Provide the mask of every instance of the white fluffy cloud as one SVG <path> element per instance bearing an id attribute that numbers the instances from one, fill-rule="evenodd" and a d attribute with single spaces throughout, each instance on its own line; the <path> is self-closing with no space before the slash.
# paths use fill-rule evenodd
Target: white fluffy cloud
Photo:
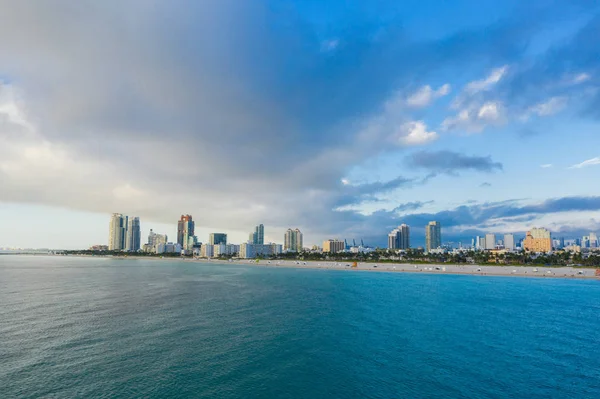
<path id="1" fill-rule="evenodd" d="M 464 130 L 468 132 L 480 132 L 490 125 L 498 125 L 504 123 L 504 106 L 499 102 L 491 102 L 491 101 L 480 105 L 476 104 L 473 104 L 469 107 L 462 110 L 457 114 L 455 116 L 446 118 L 442 123 L 442 128 L 445 130 Z"/>
<path id="2" fill-rule="evenodd" d="M 451 88 L 449 84 L 445 84 L 441 86 L 436 90 L 433 90 L 430 85 L 425 85 L 408 97 L 406 101 L 407 105 L 414 107 L 424 107 L 428 105 L 433 101 L 438 98 L 448 95 L 450 92 Z"/>
<path id="3" fill-rule="evenodd" d="M 500 81 L 508 70 L 508 66 L 504 66 L 500 67 L 493 70 L 491 72 L 487 77 L 481 80 L 472 81 L 465 86 L 465 91 L 472 94 L 481 91 L 489 90 Z"/>
<path id="4" fill-rule="evenodd" d="M 416 145 L 422 145 L 428 143 L 437 139 L 439 135 L 434 131 L 427 131 L 427 125 L 422 121 L 412 121 L 414 122 L 409 122 L 403 125 L 400 131 L 398 139 L 402 143 L 409 146 Z"/>

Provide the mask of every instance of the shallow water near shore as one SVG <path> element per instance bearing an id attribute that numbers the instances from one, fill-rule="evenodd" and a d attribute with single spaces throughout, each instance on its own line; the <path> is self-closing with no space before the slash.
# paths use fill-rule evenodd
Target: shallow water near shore
<path id="1" fill-rule="evenodd" d="M 25 256 L 0 256 L 0 396 L 8 398 L 74 397 L 89 398 L 211 398 L 300 398 L 337 397 L 341 398 L 452 397 L 487 398 L 523 397 L 532 398 L 600 398 L 600 281 L 568 279 L 518 279 L 507 277 L 387 273 L 357 273 L 347 270 L 298 269 L 171 261 Z"/>

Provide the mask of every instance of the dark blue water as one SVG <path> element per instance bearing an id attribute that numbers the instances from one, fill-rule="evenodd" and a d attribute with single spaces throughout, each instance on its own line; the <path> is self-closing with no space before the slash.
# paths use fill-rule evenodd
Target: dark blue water
<path id="1" fill-rule="evenodd" d="M 600 398 L 600 281 L 412 274 L 286 269 L 200 264 L 178 261 L 148 261 L 42 257 L 0 256 L 0 398 L 447 398 Z"/>

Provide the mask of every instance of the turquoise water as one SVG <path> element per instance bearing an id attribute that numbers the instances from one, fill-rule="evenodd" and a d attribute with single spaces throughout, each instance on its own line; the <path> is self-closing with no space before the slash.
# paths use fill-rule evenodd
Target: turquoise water
<path id="1" fill-rule="evenodd" d="M 475 398 L 600 398 L 600 281 L 334 271 L 197 264 L 182 261 L 122 260 L 46 257 L 0 256 L 0 398 Z"/>

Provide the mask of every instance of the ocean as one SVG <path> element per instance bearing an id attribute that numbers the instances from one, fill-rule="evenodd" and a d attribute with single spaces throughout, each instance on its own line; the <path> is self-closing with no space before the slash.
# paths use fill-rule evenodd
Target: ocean
<path id="1" fill-rule="evenodd" d="M 0 256 L 0 398 L 600 398 L 600 281 L 585 280 L 414 274 L 282 268 L 198 263 L 184 261 L 28 256 Z"/>

